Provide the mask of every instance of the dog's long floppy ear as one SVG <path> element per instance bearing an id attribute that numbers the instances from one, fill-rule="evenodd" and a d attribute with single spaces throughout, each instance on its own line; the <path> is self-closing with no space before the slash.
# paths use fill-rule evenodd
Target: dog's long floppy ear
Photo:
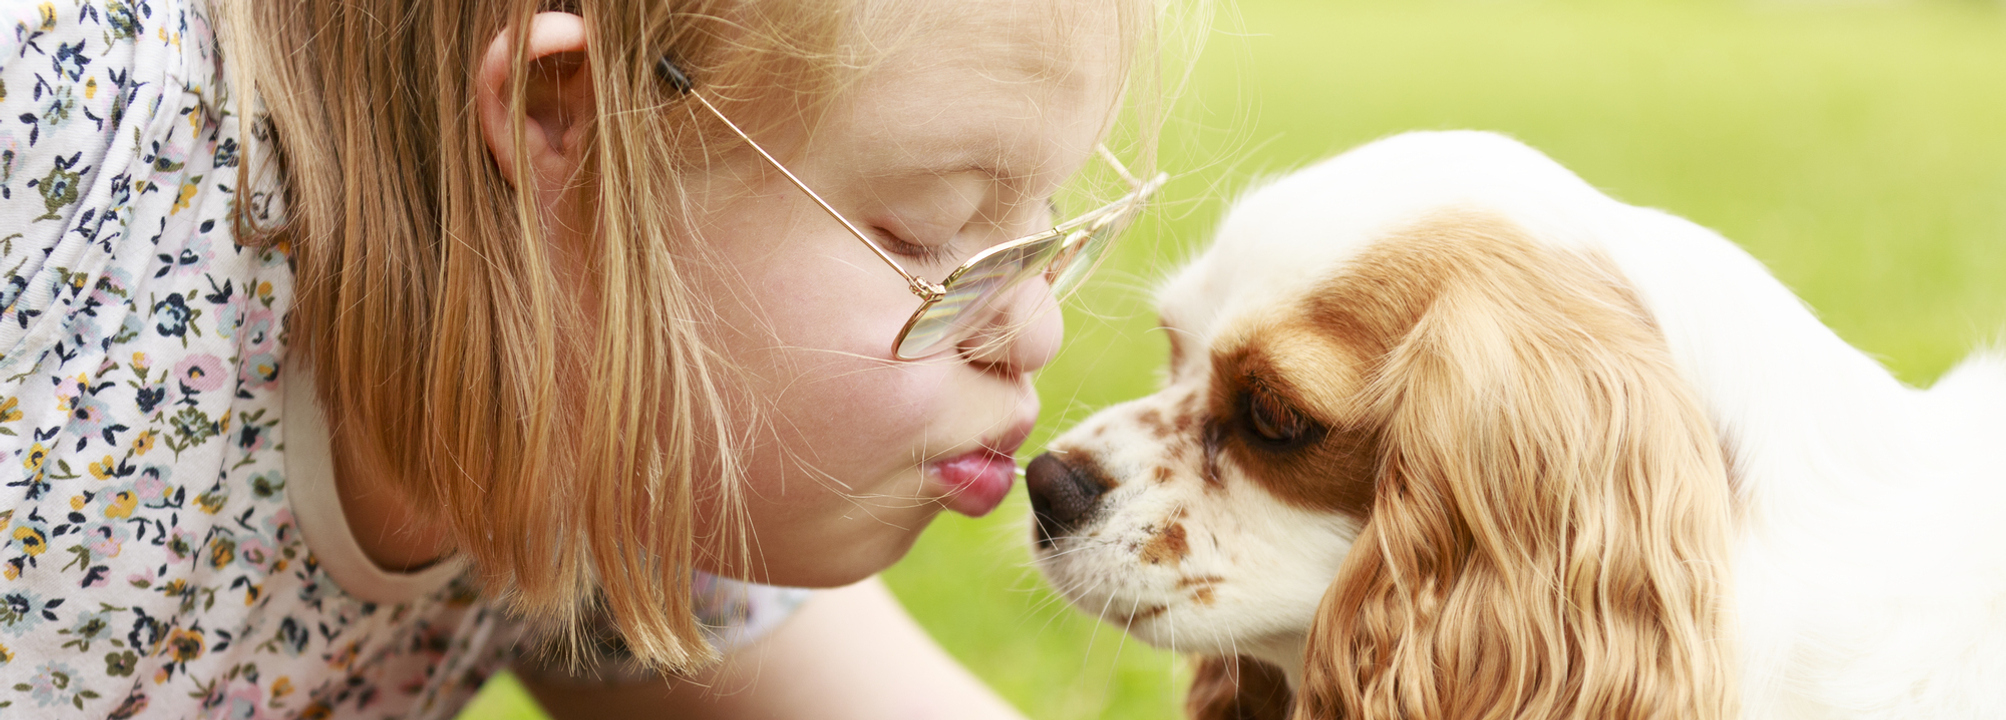
<path id="1" fill-rule="evenodd" d="M 1186 700 L 1186 715 L 1191 720 L 1289 720 L 1291 697 L 1285 674 L 1280 669 L 1255 659 L 1241 656 L 1237 657 L 1203 657 L 1198 659 L 1192 684 Z"/>
<path id="2" fill-rule="evenodd" d="M 1651 718 L 1714 719 L 1734 716 L 1736 704 L 1726 603 L 1730 490 L 1717 435 L 1677 370 L 1655 322 L 1611 262 L 1597 256 L 1540 246 L 1507 220 L 1461 212 L 1431 220 L 1375 247 L 1329 289 L 1320 308 L 1377 362 L 1361 410 L 1384 430 L 1373 508 L 1313 626 L 1297 720 L 1340 718 Z"/>

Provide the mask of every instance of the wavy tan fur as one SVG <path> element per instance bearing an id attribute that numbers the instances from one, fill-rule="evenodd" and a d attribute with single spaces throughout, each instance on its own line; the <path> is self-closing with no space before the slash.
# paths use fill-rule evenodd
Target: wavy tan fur
<path id="1" fill-rule="evenodd" d="M 1384 433 L 1371 518 L 1333 585 L 1310 635 L 1298 718 L 1720 718 L 1733 716 L 1734 698 L 1724 609 L 1730 487 L 1713 429 L 1671 364 L 1653 322 L 1607 261 L 1539 247 L 1502 218 L 1455 214 L 1431 220 L 1372 249 L 1323 296 L 1325 312 L 1380 315 L 1357 326 L 1386 329 L 1412 317 L 1404 336 L 1367 338 L 1387 345 L 1374 377 L 1357 399 Z"/>

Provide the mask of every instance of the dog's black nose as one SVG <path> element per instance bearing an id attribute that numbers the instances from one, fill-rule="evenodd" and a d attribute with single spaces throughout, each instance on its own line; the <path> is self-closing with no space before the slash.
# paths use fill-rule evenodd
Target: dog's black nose
<path id="1" fill-rule="evenodd" d="M 1036 540 L 1040 548 L 1050 548 L 1053 536 L 1066 534 L 1089 514 L 1106 489 L 1104 485 L 1089 474 L 1049 453 L 1044 453 L 1033 459 L 1026 468 L 1026 486 L 1034 512 Z"/>

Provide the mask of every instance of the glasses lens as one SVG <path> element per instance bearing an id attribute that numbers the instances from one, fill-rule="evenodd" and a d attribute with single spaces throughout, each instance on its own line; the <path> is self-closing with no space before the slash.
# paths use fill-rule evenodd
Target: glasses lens
<path id="1" fill-rule="evenodd" d="M 1124 227 L 1134 205 L 1130 204 L 1112 208 L 1103 216 L 1096 218 L 1085 227 L 1075 231 L 1068 236 L 1064 245 L 1044 271 L 1055 297 L 1065 298 L 1083 282 L 1100 263 L 1108 249 Z"/>
<path id="2" fill-rule="evenodd" d="M 1065 297 L 1097 266 L 1134 204 L 1112 207 L 1067 234 L 1014 247 L 980 259 L 946 284 L 946 295 L 913 318 L 895 353 L 900 359 L 914 359 L 934 354 L 961 340 L 988 320 L 996 303 L 1024 281 L 1042 275 L 1050 284 L 1050 292 L 1056 297 Z"/>
<path id="3" fill-rule="evenodd" d="M 980 259 L 946 283 L 946 294 L 912 319 L 897 348 L 896 355 L 902 359 L 915 359 L 938 352 L 963 338 L 989 316 L 996 301 L 1025 280 L 1037 276 L 1061 247 L 1060 237 L 1055 236 L 1049 239 L 1009 248 Z"/>

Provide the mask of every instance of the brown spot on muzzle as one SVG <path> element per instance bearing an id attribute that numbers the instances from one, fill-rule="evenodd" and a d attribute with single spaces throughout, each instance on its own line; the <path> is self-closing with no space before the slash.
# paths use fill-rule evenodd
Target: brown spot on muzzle
<path id="1" fill-rule="evenodd" d="M 1139 557 L 1145 563 L 1154 565 L 1168 563 L 1175 566 L 1190 552 L 1185 529 L 1181 522 L 1174 521 L 1159 532 L 1140 550 Z"/>

